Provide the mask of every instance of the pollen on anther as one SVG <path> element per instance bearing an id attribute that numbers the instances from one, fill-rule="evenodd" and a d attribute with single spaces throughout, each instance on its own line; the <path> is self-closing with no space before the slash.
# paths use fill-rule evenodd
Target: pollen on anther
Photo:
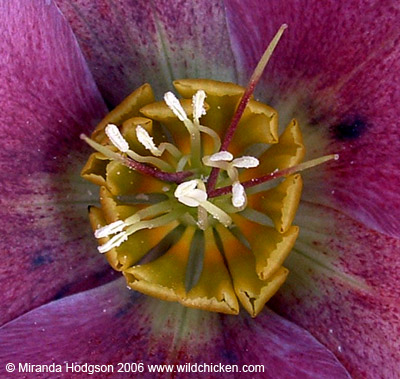
<path id="1" fill-rule="evenodd" d="M 160 156 L 162 154 L 161 152 L 155 144 L 152 137 L 149 134 L 146 129 L 145 129 L 140 125 L 138 125 L 136 129 L 136 133 L 138 140 L 147 150 L 151 151 L 152 154 L 156 156 Z"/>
<path id="2" fill-rule="evenodd" d="M 259 161 L 257 158 L 250 156 L 242 156 L 244 157 L 240 157 L 233 160 L 232 163 L 233 166 L 239 168 L 253 168 L 258 166 L 259 165 Z"/>
<path id="3" fill-rule="evenodd" d="M 94 234 L 96 238 L 101 238 L 109 236 L 109 235 L 117 233 L 123 230 L 125 224 L 123 221 L 119 220 L 107 225 L 106 225 L 96 230 Z"/>
<path id="4" fill-rule="evenodd" d="M 198 180 L 194 179 L 182 183 L 178 185 L 174 193 L 174 196 L 178 198 L 179 197 L 188 193 L 197 187 L 197 181 Z"/>
<path id="5" fill-rule="evenodd" d="M 204 102 L 206 97 L 206 93 L 202 90 L 199 90 L 194 94 L 192 99 L 193 115 L 193 119 L 197 122 L 199 122 L 199 120 L 202 116 L 206 114 L 206 111 L 204 107 Z"/>
<path id="6" fill-rule="evenodd" d="M 180 202 L 188 206 L 192 207 L 196 207 L 207 200 L 207 193 L 203 190 L 196 188 L 198 183 L 197 180 L 192 180 L 187 182 L 182 183 L 175 189 L 174 195 L 178 200 Z"/>
<path id="7" fill-rule="evenodd" d="M 246 202 L 246 194 L 244 188 L 242 184 L 238 182 L 234 182 L 232 186 L 232 203 L 234 207 L 239 208 L 243 206 Z"/>
<path id="8" fill-rule="evenodd" d="M 105 129 L 105 132 L 108 137 L 113 145 L 118 148 L 121 152 L 127 152 L 129 149 L 129 145 L 120 132 L 117 126 L 113 124 L 108 124 Z"/>
<path id="9" fill-rule="evenodd" d="M 98 251 L 101 253 L 105 253 L 113 249 L 114 248 L 119 246 L 128 239 L 128 234 L 125 232 L 121 232 L 113 237 L 108 241 L 104 244 L 100 246 L 98 246 Z"/>
<path id="10" fill-rule="evenodd" d="M 213 162 L 224 161 L 230 161 L 233 159 L 233 155 L 230 152 L 226 151 L 221 151 L 214 154 L 209 157 L 209 160 Z"/>
<path id="11" fill-rule="evenodd" d="M 180 121 L 184 121 L 188 120 L 188 119 L 187 115 L 180 102 L 172 92 L 166 92 L 164 96 L 164 101 L 174 114 Z"/>

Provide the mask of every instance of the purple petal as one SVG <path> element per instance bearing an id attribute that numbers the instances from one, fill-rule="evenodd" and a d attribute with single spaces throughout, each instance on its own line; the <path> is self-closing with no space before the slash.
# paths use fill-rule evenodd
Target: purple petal
<path id="1" fill-rule="evenodd" d="M 398 73 L 400 69 L 400 26 L 398 22 L 400 11 L 395 0 L 389 0 L 384 2 L 355 0 L 345 3 L 332 0 L 320 2 L 276 1 L 255 0 L 246 2 L 235 0 L 226 2 L 229 26 L 238 67 L 244 81 L 257 62 L 268 42 L 282 23 L 288 23 L 289 27 L 272 58 L 264 76 L 264 84 L 259 88 L 264 97 L 277 107 L 284 121 L 293 117 L 298 117 L 305 136 L 305 144 L 310 156 L 323 155 L 332 152 L 341 154 L 337 165 L 332 165 L 316 185 L 324 191 L 313 191 L 312 200 L 333 207 L 386 234 L 400 236 L 400 207 L 391 206 L 400 203 L 400 166 L 398 158 L 400 151 L 400 130 L 397 126 L 400 100 L 400 81 Z"/>
<path id="2" fill-rule="evenodd" d="M 182 364 L 189 363 L 235 364 L 241 369 L 243 365 L 263 364 L 265 372 L 251 377 L 271 378 L 278 376 L 282 378 L 349 378 L 347 373 L 330 352 L 303 330 L 268 310 L 255 320 L 243 315 L 231 317 L 184 308 L 178 304 L 163 302 L 128 291 L 122 279 L 107 285 L 54 302 L 37 309 L 5 325 L 0 331 L 0 338 L 3 342 L 0 351 L 1 368 L 5 362 L 55 363 L 63 365 L 67 361 L 71 363 L 112 364 L 117 368 L 117 362 L 144 362 L 144 376 L 154 377 L 148 370 L 147 364 Z"/>
<path id="3" fill-rule="evenodd" d="M 172 81 L 181 78 L 204 78 L 234 81 L 235 73 L 226 24 L 223 4 L 216 0 L 202 2 L 191 0 L 182 0 L 176 1 L 162 0 L 155 2 L 144 0 L 133 1 L 123 0 L 116 2 L 105 0 L 55 0 L 70 23 L 77 37 L 103 96 L 111 103 L 115 105 L 136 88 L 146 82 L 150 83 L 158 97 L 172 88 Z"/>
<path id="4" fill-rule="evenodd" d="M 308 2 L 288 1 L 260 1 L 242 2 L 234 0 L 226 2 L 228 10 L 228 22 L 239 69 L 243 78 L 247 77 L 266 45 L 281 23 L 288 23 L 289 27 L 272 58 L 259 93 L 278 108 L 284 121 L 293 117 L 299 117 L 309 158 L 332 153 L 340 153 L 340 161 L 304 173 L 304 188 L 303 203 L 296 219 L 301 231 L 295 250 L 285 264 L 292 272 L 275 305 L 280 312 L 307 329 L 334 352 L 355 377 L 395 377 L 400 370 L 399 339 L 400 332 L 398 300 L 399 296 L 400 248 L 398 237 L 400 228 L 400 167 L 398 157 L 400 153 L 398 118 L 400 100 L 399 81 L 400 27 L 398 21 L 400 11 L 395 1 Z"/>
<path id="5" fill-rule="evenodd" d="M 0 266 L 1 305 L 0 324 L 47 301 L 84 288 L 89 288 L 102 281 L 107 269 L 102 258 L 96 255 L 88 224 L 86 205 L 91 197 L 86 186 L 79 177 L 80 168 L 88 151 L 78 137 L 80 133 L 90 131 L 106 110 L 70 28 L 56 7 L 49 1 L 15 1 L 2 3 L 0 30 L 2 37 L 0 41 L 0 95 L 2 148 L 0 152 L 0 178 L 1 188 L 0 203 L 0 250 L 3 254 Z"/>
<path id="6" fill-rule="evenodd" d="M 400 241 L 378 233 L 334 210 L 304 202 L 298 212 L 297 222 L 300 227 L 300 234 L 293 251 L 285 264 L 290 271 L 287 281 L 274 301 L 273 308 L 308 330 L 320 341 L 333 351 L 355 377 L 372 378 L 382 377 L 386 378 L 395 377 L 394 373 L 400 372 L 400 308 L 398 300 L 400 296 L 400 259 Z"/>

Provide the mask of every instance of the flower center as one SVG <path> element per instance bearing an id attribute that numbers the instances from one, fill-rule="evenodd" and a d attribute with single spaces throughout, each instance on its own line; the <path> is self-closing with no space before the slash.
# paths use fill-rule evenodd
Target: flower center
<path id="1" fill-rule="evenodd" d="M 288 270 L 282 266 L 298 235 L 298 228 L 292 224 L 300 197 L 302 182 L 299 171 L 335 157 L 329 156 L 301 164 L 305 153 L 300 130 L 296 120 L 292 120 L 279 137 L 277 111 L 253 99 L 251 95 L 266 63 L 284 28 L 281 28 L 257 67 L 248 87 L 244 88 L 234 84 L 202 79 L 187 79 L 175 81 L 174 86 L 182 97 L 181 101 L 171 92 L 164 94 L 164 101 L 155 102 L 151 88 L 148 84 L 143 85 L 106 116 L 90 137 L 81 137 L 97 151 L 91 155 L 82 172 L 82 176 L 100 186 L 100 207 L 90 207 L 90 219 L 99 243 L 99 252 L 104 253 L 112 266 L 123 273 L 130 288 L 166 300 L 179 302 L 187 306 L 231 314 L 239 313 L 239 301 L 252 316 L 256 316 L 285 280 Z"/>

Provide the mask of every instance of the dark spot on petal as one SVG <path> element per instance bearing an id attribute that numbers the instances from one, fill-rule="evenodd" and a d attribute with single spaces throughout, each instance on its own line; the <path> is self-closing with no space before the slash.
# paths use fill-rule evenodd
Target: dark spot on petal
<path id="1" fill-rule="evenodd" d="M 228 348 L 224 348 L 226 349 L 221 349 L 221 356 L 230 364 L 234 364 L 238 362 L 239 360 L 237 355 L 235 352 Z"/>
<path id="2" fill-rule="evenodd" d="M 127 314 L 132 311 L 132 309 L 131 305 L 127 306 L 124 306 L 118 309 L 117 313 L 116 311 L 114 318 L 115 317 L 116 319 L 124 317 Z"/>
<path id="3" fill-rule="evenodd" d="M 132 312 L 132 308 L 136 305 L 137 307 L 137 304 L 135 304 L 140 296 L 142 296 L 137 293 L 132 291 L 129 298 L 128 303 L 118 309 L 118 311 L 116 312 L 114 317 L 117 319 L 123 317 L 131 312 Z"/>
<path id="4" fill-rule="evenodd" d="M 34 269 L 38 268 L 44 265 L 52 263 L 54 261 L 52 257 L 52 251 L 50 248 L 46 248 L 42 250 L 33 254 L 34 255 L 31 261 L 33 268 Z"/>
<path id="5" fill-rule="evenodd" d="M 53 297 L 53 300 L 57 300 L 77 293 L 92 289 L 92 288 L 99 287 L 113 280 L 115 271 L 111 268 L 107 268 L 106 270 L 99 272 L 94 273 L 90 276 L 86 275 L 78 280 L 64 285 L 57 291 Z"/>
<path id="6" fill-rule="evenodd" d="M 70 284 L 66 284 L 68 285 L 65 285 L 58 290 L 55 295 L 54 295 L 52 300 L 57 300 L 62 298 L 70 294 L 71 285 Z"/>
<path id="7" fill-rule="evenodd" d="M 339 140 L 350 140 L 355 139 L 361 136 L 365 132 L 367 128 L 367 124 L 362 118 L 358 117 L 352 117 L 338 124 L 331 127 L 333 133 L 335 138 Z"/>

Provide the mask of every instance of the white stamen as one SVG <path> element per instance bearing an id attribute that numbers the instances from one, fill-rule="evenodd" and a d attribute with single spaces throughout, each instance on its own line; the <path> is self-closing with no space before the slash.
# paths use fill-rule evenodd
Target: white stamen
<path id="1" fill-rule="evenodd" d="M 128 226 L 132 225 L 136 223 L 140 222 L 141 218 L 140 217 L 138 214 L 134 214 L 125 219 L 125 225 Z"/>
<path id="2" fill-rule="evenodd" d="M 94 234 L 96 238 L 101 238 L 109 236 L 109 235 L 117 233 L 123 230 L 125 224 L 123 221 L 119 220 L 107 225 L 106 225 L 96 230 Z"/>
<path id="3" fill-rule="evenodd" d="M 113 145 L 118 148 L 121 152 L 127 152 L 129 149 L 129 145 L 120 132 L 117 126 L 113 124 L 108 124 L 105 129 L 105 132 L 108 137 Z"/>
<path id="4" fill-rule="evenodd" d="M 178 198 L 179 197 L 184 195 L 188 193 L 197 187 L 197 181 L 198 180 L 195 179 L 184 182 L 178 185 L 174 193 L 174 196 Z"/>
<path id="5" fill-rule="evenodd" d="M 217 220 L 225 226 L 227 227 L 231 225 L 232 221 L 232 220 L 228 214 L 226 213 L 220 208 L 216 206 L 213 203 L 206 201 L 200 205 Z"/>
<path id="6" fill-rule="evenodd" d="M 149 134 L 146 129 L 145 130 L 142 126 L 138 125 L 136 129 L 136 135 L 139 141 L 147 150 L 151 151 L 152 154 L 156 156 L 160 156 L 163 154 L 160 150 L 155 144 L 152 137 Z"/>
<path id="7" fill-rule="evenodd" d="M 182 183 L 175 189 L 174 195 L 178 200 L 180 202 L 188 206 L 192 207 L 196 207 L 207 200 L 207 193 L 203 190 L 196 188 L 198 184 L 198 180 L 190 180 L 190 181 Z"/>
<path id="8" fill-rule="evenodd" d="M 207 200 L 207 194 L 206 192 L 199 189 L 195 189 L 188 195 L 179 196 L 178 201 L 190 207 L 197 207 L 202 203 Z"/>
<path id="9" fill-rule="evenodd" d="M 176 189 L 174 194 L 178 201 L 190 207 L 201 207 L 210 214 L 216 219 L 220 222 L 227 227 L 232 224 L 232 219 L 221 209 L 216 206 L 212 203 L 207 200 L 207 194 L 204 183 L 198 179 L 194 179 L 187 182 L 181 183 Z M 199 222 L 203 227 L 205 221 L 203 212 L 204 211 L 200 210 L 200 217 Z M 198 185 L 202 189 L 196 188 Z"/>
<path id="10" fill-rule="evenodd" d="M 235 167 L 240 168 L 253 168 L 258 166 L 259 165 L 259 161 L 257 158 L 250 156 L 244 156 L 237 158 L 232 161 L 232 165 Z"/>
<path id="11" fill-rule="evenodd" d="M 199 206 L 198 209 L 198 219 L 197 223 L 198 227 L 202 230 L 206 230 L 208 226 L 208 214 L 206 209 L 201 206 Z"/>
<path id="12" fill-rule="evenodd" d="M 187 115 L 180 102 L 172 92 L 166 92 L 164 96 L 164 100 L 167 105 L 175 115 L 176 116 L 177 116 L 180 121 L 187 121 L 188 119 Z"/>
<path id="13" fill-rule="evenodd" d="M 238 182 L 234 182 L 232 186 L 232 203 L 234 207 L 239 208 L 243 206 L 246 202 L 246 194 L 243 185 Z"/>
<path id="14" fill-rule="evenodd" d="M 193 120 L 198 124 L 201 117 L 206 114 L 206 111 L 204 107 L 204 101 L 206 97 L 206 95 L 204 91 L 203 90 L 199 90 L 194 94 L 192 98 L 193 116 Z"/>
<path id="15" fill-rule="evenodd" d="M 113 237 L 108 241 L 104 244 L 98 247 L 98 251 L 101 253 L 105 253 L 110 250 L 121 245 L 122 243 L 128 239 L 128 234 L 125 232 L 121 232 Z"/>
<path id="16" fill-rule="evenodd" d="M 221 151 L 219 152 L 218 152 L 209 156 L 209 160 L 213 162 L 224 161 L 230 161 L 233 159 L 233 155 L 230 152 L 226 151 Z"/>

